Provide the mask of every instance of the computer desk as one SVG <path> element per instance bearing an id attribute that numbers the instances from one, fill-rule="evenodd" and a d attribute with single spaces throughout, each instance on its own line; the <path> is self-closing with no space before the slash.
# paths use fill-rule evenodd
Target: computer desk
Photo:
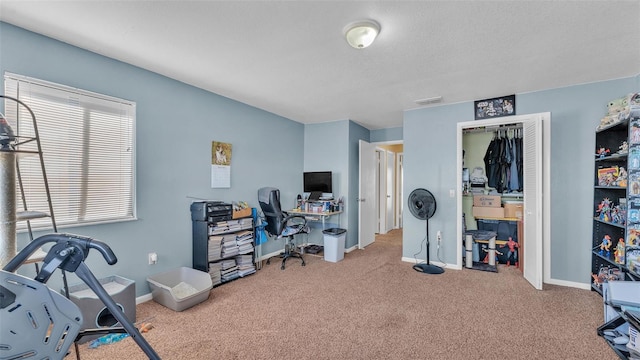
<path id="1" fill-rule="evenodd" d="M 308 220 L 316 221 L 319 220 L 322 222 L 322 229 L 325 230 L 325 220 L 333 215 L 337 215 L 342 213 L 342 211 L 335 211 L 313 212 L 309 212 L 298 209 L 291 209 L 292 210 L 283 211 L 288 214 L 297 214 L 302 215 Z M 338 228 L 340 225 L 340 217 L 338 217 Z"/>
<path id="2" fill-rule="evenodd" d="M 338 215 L 342 213 L 342 211 L 332 211 L 314 212 L 310 212 L 304 211 L 300 209 L 292 209 L 283 212 L 289 215 L 296 214 L 304 216 L 306 220 L 316 221 L 320 220 L 322 223 L 322 230 L 326 230 L 325 225 L 325 220 L 331 216 Z M 306 242 L 297 246 L 301 247 L 300 248 L 302 253 L 304 253 L 304 248 L 310 243 Z M 338 227 L 340 227 L 340 217 L 338 217 Z"/>

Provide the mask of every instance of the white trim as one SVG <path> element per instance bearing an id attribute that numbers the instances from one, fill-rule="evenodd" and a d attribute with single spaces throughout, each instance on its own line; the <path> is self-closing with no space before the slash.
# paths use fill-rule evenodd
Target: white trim
<path id="1" fill-rule="evenodd" d="M 359 246 L 355 245 L 349 248 L 345 249 L 345 253 L 349 253 L 353 251 L 358 249 L 358 247 Z"/>
<path id="2" fill-rule="evenodd" d="M 563 280 L 553 279 L 545 279 L 545 284 L 563 286 L 567 287 L 571 287 L 586 290 L 591 290 L 591 285 L 589 284 Z"/>
<path id="3" fill-rule="evenodd" d="M 151 293 L 147 293 L 147 294 L 137 297 L 136 298 L 136 305 L 152 300 L 153 298 Z"/>
<path id="4" fill-rule="evenodd" d="M 550 275 L 550 139 L 550 130 L 551 112 L 543 112 L 545 113 L 529 114 L 474 121 L 458 122 L 457 125 L 456 142 L 457 146 L 456 173 L 457 195 L 456 203 L 457 211 L 456 225 L 458 234 L 462 233 L 462 142 L 463 130 L 467 128 L 472 128 L 482 126 L 494 126 L 507 123 L 522 123 L 524 119 L 527 119 L 537 115 L 543 119 L 542 123 L 543 131 L 542 147 L 543 155 L 543 191 L 542 198 L 543 206 L 542 222 L 543 260 L 543 283 L 551 282 Z M 456 254 L 462 254 L 462 241 L 456 241 Z M 456 255 L 456 267 L 462 267 L 462 255 Z"/>

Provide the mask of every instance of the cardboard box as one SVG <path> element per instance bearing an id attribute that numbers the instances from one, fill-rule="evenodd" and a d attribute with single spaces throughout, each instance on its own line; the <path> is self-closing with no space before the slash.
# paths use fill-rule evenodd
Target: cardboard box
<path id="1" fill-rule="evenodd" d="M 504 208 L 500 207 L 485 207 L 473 206 L 472 209 L 473 216 L 477 218 L 504 218 Z"/>
<path id="2" fill-rule="evenodd" d="M 252 214 L 252 209 L 250 208 L 245 208 L 238 211 L 237 210 L 233 210 L 232 218 L 235 219 L 250 217 Z"/>
<path id="3" fill-rule="evenodd" d="M 507 218 L 522 218 L 523 216 L 523 203 L 505 203 L 504 206 L 504 217 Z"/>
<path id="4" fill-rule="evenodd" d="M 482 207 L 500 207 L 502 206 L 501 201 L 501 196 L 499 195 L 474 195 L 474 197 L 473 206 Z"/>

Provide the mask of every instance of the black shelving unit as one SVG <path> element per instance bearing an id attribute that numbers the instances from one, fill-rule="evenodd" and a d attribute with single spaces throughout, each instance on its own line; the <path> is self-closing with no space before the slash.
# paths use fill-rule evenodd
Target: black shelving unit
<path id="1" fill-rule="evenodd" d="M 636 263 L 640 249 L 640 116 L 639 111 L 631 111 L 629 116 L 613 124 L 596 129 L 596 150 L 593 204 L 594 208 L 592 250 L 592 272 L 591 289 L 603 296 L 602 283 L 615 280 L 630 281 L 640 281 L 640 267 Z M 629 353 L 625 347 L 614 343 L 612 333 L 628 320 L 621 310 L 616 308 L 619 315 L 599 327 L 597 332 L 621 359 L 628 359 Z M 606 240 L 610 242 L 609 251 L 603 250 L 600 245 Z M 604 205 L 608 201 L 608 212 Z"/>
<path id="2" fill-rule="evenodd" d="M 252 216 L 233 218 L 233 205 L 219 201 L 203 201 L 191 203 L 192 233 L 192 265 L 194 269 L 207 272 L 211 275 L 214 286 L 218 285 L 255 273 L 255 226 Z"/>
<path id="3" fill-rule="evenodd" d="M 634 281 L 638 279 L 633 269 L 629 268 L 626 256 L 627 249 L 632 249 L 638 239 L 636 232 L 640 235 L 640 199 L 640 137 L 636 133 L 640 134 L 640 118 L 628 118 L 596 130 L 596 150 L 593 207 L 594 211 L 592 249 L 592 289 L 602 294 L 601 283 L 611 280 L 621 280 Z M 606 241 L 610 242 L 608 251 L 601 251 L 601 244 Z M 603 204 L 609 200 L 609 210 L 603 209 Z M 600 148 L 606 150 L 599 153 Z"/>

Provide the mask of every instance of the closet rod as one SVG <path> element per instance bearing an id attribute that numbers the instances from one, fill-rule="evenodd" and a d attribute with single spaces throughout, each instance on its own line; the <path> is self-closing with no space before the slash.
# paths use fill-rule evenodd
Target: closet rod
<path id="1" fill-rule="evenodd" d="M 506 130 L 512 130 L 512 129 L 516 130 L 521 129 L 523 128 L 522 124 L 509 124 L 507 125 L 500 125 L 481 127 L 472 128 L 468 128 L 463 130 L 463 133 L 475 133 L 486 132 L 484 133 Z"/>

